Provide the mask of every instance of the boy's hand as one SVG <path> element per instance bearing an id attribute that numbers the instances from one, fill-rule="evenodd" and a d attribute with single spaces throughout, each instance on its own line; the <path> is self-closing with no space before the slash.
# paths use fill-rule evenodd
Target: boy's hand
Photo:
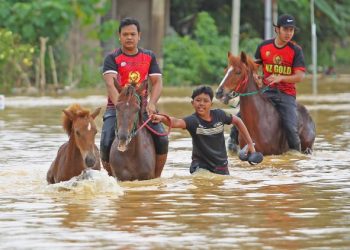
<path id="1" fill-rule="evenodd" d="M 251 153 L 257 152 L 255 150 L 254 143 L 251 143 L 250 145 L 249 143 L 247 149 L 246 154 Z"/>
<path id="2" fill-rule="evenodd" d="M 161 115 L 153 114 L 150 116 L 152 118 L 152 122 L 154 123 L 158 123 L 162 121 L 162 116 Z"/>

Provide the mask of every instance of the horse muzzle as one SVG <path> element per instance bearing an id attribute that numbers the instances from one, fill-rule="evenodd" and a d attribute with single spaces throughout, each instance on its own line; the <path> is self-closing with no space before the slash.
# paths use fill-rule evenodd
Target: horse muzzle
<path id="1" fill-rule="evenodd" d="M 119 150 L 117 151 L 124 152 L 127 150 L 127 141 L 119 141 L 118 144 L 117 148 Z"/>
<path id="2" fill-rule="evenodd" d="M 215 95 L 216 99 L 221 100 L 223 96 L 223 89 L 222 88 L 218 88 L 216 91 Z"/>
<path id="3" fill-rule="evenodd" d="M 216 92 L 216 95 L 215 96 L 218 100 L 226 105 L 228 104 L 231 99 L 233 99 L 234 95 L 233 97 L 233 92 L 227 93 L 225 93 L 223 88 L 218 88 Z"/>
<path id="4" fill-rule="evenodd" d="M 88 154 L 85 159 L 85 163 L 88 168 L 93 168 L 95 165 L 96 161 L 96 157 L 92 154 Z"/>
<path id="5" fill-rule="evenodd" d="M 129 144 L 131 140 L 131 136 L 118 136 L 118 145 L 117 147 L 118 151 L 123 152 L 125 152 L 127 150 L 128 144 Z"/>

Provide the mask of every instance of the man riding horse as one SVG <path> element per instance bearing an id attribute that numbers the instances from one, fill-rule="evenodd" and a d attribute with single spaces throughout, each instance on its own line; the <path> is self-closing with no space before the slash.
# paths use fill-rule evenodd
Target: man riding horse
<path id="1" fill-rule="evenodd" d="M 301 151 L 301 145 L 298 132 L 298 121 L 295 84 L 302 81 L 305 75 L 305 66 L 303 53 L 301 47 L 291 40 L 297 28 L 295 19 L 293 16 L 285 14 L 280 16 L 275 27 L 276 37 L 262 42 L 258 47 L 255 54 L 256 63 L 262 66 L 263 76 L 262 80 L 257 75 L 253 76 L 260 86 L 265 85 L 270 87 L 265 94 L 272 102 L 279 113 L 287 137 L 289 148 L 294 150 Z M 237 129 L 232 126 L 229 143 L 229 148 L 234 148 L 237 143 Z"/>
<path id="2" fill-rule="evenodd" d="M 149 102 L 147 102 L 147 87 L 141 97 L 143 103 L 146 107 L 146 111 L 143 115 L 143 120 L 147 120 L 149 115 L 156 113 L 156 106 L 162 90 L 162 76 L 155 56 L 152 51 L 137 47 L 141 38 L 140 25 L 136 19 L 130 18 L 126 18 L 120 21 L 119 32 L 119 40 L 122 46 L 114 50 L 113 52 L 106 56 L 103 67 L 103 77 L 107 87 L 108 97 L 108 104 L 103 119 L 104 122 L 102 130 L 100 146 L 102 163 L 107 170 L 111 175 L 109 164 L 109 157 L 111 146 L 115 137 L 116 111 L 115 106 L 117 102 L 119 94 L 114 84 L 115 78 L 122 87 L 131 82 L 138 84 L 138 85 L 145 81 L 149 78 L 152 85 L 152 90 L 150 96 Z M 156 150 L 156 172 L 161 173 L 167 158 L 168 146 L 168 137 L 152 134 Z M 165 130 L 161 124 L 156 124 L 148 123 L 152 128 L 160 134 L 164 134 Z"/>

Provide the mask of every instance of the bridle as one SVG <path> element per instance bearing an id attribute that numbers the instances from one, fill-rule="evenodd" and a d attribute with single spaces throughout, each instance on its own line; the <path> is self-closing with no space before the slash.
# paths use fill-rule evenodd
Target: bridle
<path id="1" fill-rule="evenodd" d="M 251 96 L 259 93 L 263 93 L 269 89 L 270 88 L 269 86 L 265 86 L 265 87 L 254 91 L 246 92 L 244 91 L 246 91 L 249 80 L 249 78 L 248 73 L 236 86 L 233 90 L 226 94 L 229 99 L 233 99 L 237 97 Z M 231 107 L 235 108 L 239 105 L 239 101 L 236 106 L 230 105 Z"/>
<path id="2" fill-rule="evenodd" d="M 148 124 L 152 119 L 150 116 L 146 121 L 143 121 L 142 125 L 138 127 L 137 128 L 139 121 L 140 117 L 142 117 L 142 115 L 139 110 L 134 118 L 133 126 L 130 134 L 128 135 L 126 144 L 129 144 L 130 142 L 137 134 L 143 127 L 147 127 L 148 130 L 155 134 L 159 136 L 166 136 L 170 133 L 171 129 L 171 120 L 169 116 L 164 114 L 157 114 L 164 116 L 169 122 L 169 124 L 168 131 L 164 133 L 160 133 L 151 128 Z M 141 108 L 142 103 L 141 98 L 135 91 L 133 94 L 136 97 L 138 106 Z M 119 140 L 117 131 L 118 127 L 116 129 L 116 135 Z M 130 96 L 129 99 L 127 102 L 127 105 L 130 99 Z"/>

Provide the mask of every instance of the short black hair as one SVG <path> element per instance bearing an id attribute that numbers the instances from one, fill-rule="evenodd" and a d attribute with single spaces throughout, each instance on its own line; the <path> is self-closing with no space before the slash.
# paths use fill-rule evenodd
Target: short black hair
<path id="1" fill-rule="evenodd" d="M 126 26 L 131 25 L 135 25 L 137 28 L 138 34 L 140 31 L 140 26 L 139 21 L 134 18 L 129 17 L 125 17 L 127 18 L 122 19 L 119 26 L 119 33 L 121 33 L 121 29 Z"/>
<path id="2" fill-rule="evenodd" d="M 213 92 L 212 88 L 208 86 L 201 85 L 197 87 L 193 90 L 191 98 L 192 98 L 192 100 L 197 96 L 201 94 L 205 94 L 209 95 L 210 98 L 212 102 L 213 98 Z"/>

